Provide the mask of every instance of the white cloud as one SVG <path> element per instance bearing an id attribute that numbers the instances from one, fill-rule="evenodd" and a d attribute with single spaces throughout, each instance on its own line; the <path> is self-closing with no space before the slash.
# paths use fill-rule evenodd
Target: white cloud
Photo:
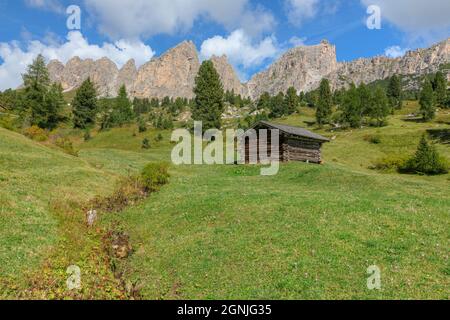
<path id="1" fill-rule="evenodd" d="M 294 36 L 289 40 L 289 44 L 295 47 L 301 46 L 305 46 L 305 43 L 307 39 L 306 37 L 302 37 L 300 38 L 296 36 Z"/>
<path id="2" fill-rule="evenodd" d="M 403 57 L 409 49 L 407 48 L 402 48 L 399 46 L 392 46 L 385 49 L 385 56 L 392 58 L 394 58 Z"/>
<path id="3" fill-rule="evenodd" d="M 120 67 L 132 58 L 136 60 L 137 65 L 141 65 L 149 60 L 154 56 L 154 52 L 151 48 L 140 41 L 120 40 L 113 43 L 104 43 L 100 46 L 91 44 L 84 38 L 79 31 L 69 32 L 66 42 L 57 44 L 54 43 L 46 44 L 39 41 L 29 41 L 23 50 L 19 42 L 15 41 L 7 43 L 0 43 L 0 57 L 3 62 L 0 66 L 0 90 L 17 87 L 22 83 L 21 74 L 25 72 L 26 68 L 38 54 L 42 54 L 47 60 L 56 59 L 64 63 L 74 56 L 78 56 L 83 59 L 90 58 L 95 60 L 104 57 L 108 57 Z"/>
<path id="4" fill-rule="evenodd" d="M 242 27 L 248 34 L 255 36 L 272 29 L 275 23 L 273 15 L 260 7 L 253 8 L 249 0 L 232 0 L 222 1 L 200 0 L 123 0 L 119 1 L 113 0 L 85 0 L 86 7 L 90 14 L 94 16 L 98 22 L 100 32 L 112 38 L 129 38 L 148 37 L 159 34 L 172 34 L 189 31 L 197 20 L 203 17 L 211 20 L 224 26 L 230 30 Z"/>
<path id="5" fill-rule="evenodd" d="M 239 29 L 232 32 L 228 37 L 216 36 L 206 40 L 202 43 L 200 52 L 202 59 L 207 59 L 214 55 L 219 56 L 226 55 L 231 63 L 238 71 L 242 76 L 244 73 L 243 69 L 259 66 L 267 60 L 276 57 L 279 53 L 276 40 L 273 36 L 267 37 L 256 43 L 241 29 Z"/>
<path id="6" fill-rule="evenodd" d="M 65 10 L 62 4 L 57 0 L 25 0 L 25 3 L 30 7 L 42 9 L 52 11 L 60 14 L 65 12 Z"/>
<path id="7" fill-rule="evenodd" d="M 289 22 L 299 27 L 304 21 L 313 17 L 316 15 L 318 10 L 319 0 L 286 0 L 286 9 L 288 13 Z"/>
<path id="8" fill-rule="evenodd" d="M 378 5 L 381 9 L 382 18 L 387 20 L 405 31 L 421 31 L 441 30 L 450 27 L 450 21 L 449 17 L 450 13 L 450 1 L 446 0 L 394 0 L 361 0 L 362 4 L 367 6 L 372 5 Z"/>

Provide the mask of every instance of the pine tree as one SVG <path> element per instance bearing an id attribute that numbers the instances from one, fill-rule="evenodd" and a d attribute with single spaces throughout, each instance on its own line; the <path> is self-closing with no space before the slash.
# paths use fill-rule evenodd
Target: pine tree
<path id="1" fill-rule="evenodd" d="M 370 109 L 370 114 L 371 118 L 376 120 L 377 126 L 382 126 L 385 124 L 387 116 L 389 115 L 390 111 L 389 101 L 385 91 L 381 86 L 377 86 L 374 93 Z"/>
<path id="2" fill-rule="evenodd" d="M 362 119 L 361 114 L 361 105 L 360 96 L 358 90 L 354 84 L 352 84 L 348 91 L 345 94 L 342 99 L 341 107 L 342 113 L 342 121 L 346 124 L 353 128 L 357 128 L 361 126 Z"/>
<path id="3" fill-rule="evenodd" d="M 387 91 L 387 95 L 392 108 L 395 109 L 400 109 L 402 108 L 403 98 L 403 94 L 401 78 L 396 75 L 395 75 L 390 78 Z"/>
<path id="4" fill-rule="evenodd" d="M 195 89 L 194 87 L 195 99 L 194 106 L 192 112 L 192 116 L 194 120 L 203 122 L 203 129 L 206 130 L 215 128 L 220 129 L 221 127 L 221 119 L 224 109 L 224 92 L 220 77 L 215 68 L 212 62 L 208 60 L 203 62 L 195 80 Z"/>
<path id="5" fill-rule="evenodd" d="M 270 114 L 270 118 L 279 118 L 283 116 L 284 112 L 284 104 L 285 98 L 283 92 L 279 92 L 279 94 L 271 98 L 271 104 L 270 108 L 271 112 Z"/>
<path id="6" fill-rule="evenodd" d="M 257 109 L 260 110 L 264 109 L 269 110 L 271 106 L 271 97 L 269 93 L 268 92 L 264 92 L 260 97 L 257 103 Z"/>
<path id="7" fill-rule="evenodd" d="M 63 89 L 61 84 L 52 84 L 48 92 L 45 97 L 45 101 L 44 106 L 45 113 L 42 118 L 43 121 L 40 126 L 51 130 L 55 129 L 59 123 L 66 120 L 66 118 L 63 114 L 63 110 L 66 103 L 63 94 Z"/>
<path id="8" fill-rule="evenodd" d="M 419 104 L 420 102 L 420 111 L 425 121 L 429 121 L 433 119 L 435 115 L 436 110 L 434 102 L 434 95 L 432 85 L 429 79 L 427 78 L 424 82 L 422 86 L 422 91 L 421 89 Z"/>
<path id="9" fill-rule="evenodd" d="M 317 106 L 316 117 L 317 123 L 321 126 L 329 121 L 329 117 L 331 116 L 332 112 L 332 95 L 329 82 L 327 79 L 323 79 L 320 84 L 319 91 Z"/>
<path id="10" fill-rule="evenodd" d="M 427 174 L 431 175 L 440 174 L 444 174 L 448 172 L 448 166 L 445 160 L 442 159 L 434 146 L 429 144 L 427 140 L 425 135 L 423 135 L 418 147 L 418 148 L 414 157 L 407 161 L 403 168 L 399 168 L 405 172 Z"/>
<path id="11" fill-rule="evenodd" d="M 293 87 L 290 87 L 287 91 L 287 93 L 285 97 L 284 106 L 284 115 L 290 115 L 297 111 L 297 110 L 299 106 L 299 98 L 297 94 L 297 90 Z"/>
<path id="12" fill-rule="evenodd" d="M 112 114 L 113 124 L 116 125 L 121 126 L 125 124 L 130 122 L 133 118 L 133 113 L 131 101 L 129 100 L 125 85 L 120 87 L 118 95 L 115 100 L 114 106 Z"/>
<path id="13" fill-rule="evenodd" d="M 359 109 L 360 115 L 360 121 L 361 123 L 363 117 L 368 114 L 372 106 L 371 105 L 373 101 L 373 98 L 371 92 L 367 86 L 363 83 L 362 82 L 358 88 L 358 92 L 360 105 Z"/>
<path id="14" fill-rule="evenodd" d="M 97 93 L 93 83 L 91 81 L 89 77 L 87 80 L 85 80 L 77 91 L 72 103 L 73 111 L 73 119 L 75 128 L 79 128 L 84 129 L 89 125 L 95 123 L 95 119 L 97 110 Z"/>
<path id="15" fill-rule="evenodd" d="M 447 81 L 442 72 L 437 72 L 435 76 L 434 83 L 434 89 L 436 101 L 437 105 L 441 107 L 445 107 L 447 98 Z"/>

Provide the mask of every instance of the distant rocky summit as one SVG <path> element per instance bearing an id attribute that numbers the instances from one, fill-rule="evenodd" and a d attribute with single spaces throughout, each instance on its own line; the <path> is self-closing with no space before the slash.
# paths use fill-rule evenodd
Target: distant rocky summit
<path id="1" fill-rule="evenodd" d="M 274 95 L 281 91 L 285 93 L 290 86 L 305 92 L 316 89 L 323 78 L 329 79 L 334 89 L 347 86 L 351 83 L 369 83 L 387 78 L 395 74 L 404 75 L 422 75 L 434 72 L 443 68 L 450 80 L 450 38 L 427 49 L 420 49 L 408 52 L 404 57 L 399 58 L 377 57 L 346 62 L 337 62 L 336 47 L 325 41 L 313 46 L 301 46 L 289 50 L 266 70 L 257 74 L 247 83 L 241 83 L 235 71 L 228 61 L 226 56 L 211 58 L 221 78 L 225 90 L 233 91 L 237 94 L 257 99 L 264 91 Z M 131 96 L 142 98 L 152 98 L 175 97 L 192 98 L 195 79 L 200 66 L 199 56 L 193 42 L 185 41 L 158 58 L 153 59 L 137 69 L 135 61 L 130 59 L 120 70 L 111 60 L 104 58 L 95 61 L 91 59 L 82 60 L 76 56 L 63 65 L 60 61 L 52 60 L 48 65 L 51 80 L 62 84 L 64 90 L 69 91 L 78 88 L 84 80 L 90 77 L 98 87 L 99 94 L 103 96 L 115 96 L 120 86 L 125 85 Z"/>

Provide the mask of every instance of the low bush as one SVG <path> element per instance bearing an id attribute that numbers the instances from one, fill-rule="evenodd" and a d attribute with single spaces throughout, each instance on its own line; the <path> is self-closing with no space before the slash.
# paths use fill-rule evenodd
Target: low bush
<path id="1" fill-rule="evenodd" d="M 142 149 L 146 149 L 146 150 L 151 148 L 149 139 L 148 138 L 144 138 L 142 142 Z"/>
<path id="2" fill-rule="evenodd" d="M 72 142 L 67 138 L 61 137 L 57 137 L 54 142 L 55 145 L 60 148 L 66 153 L 73 156 L 78 157 L 78 152 L 74 147 Z"/>
<path id="3" fill-rule="evenodd" d="M 169 164 L 162 162 L 158 163 L 151 163 L 146 166 L 141 172 L 140 181 L 142 185 L 147 192 L 152 192 L 159 191 L 160 187 L 168 183 L 170 176 L 168 172 Z"/>
<path id="4" fill-rule="evenodd" d="M 39 142 L 43 142 L 48 140 L 49 136 L 49 132 L 35 125 L 30 127 L 29 127 L 24 130 L 24 135 L 31 139 Z"/>
<path id="5" fill-rule="evenodd" d="M 399 170 L 399 168 L 403 167 L 407 160 L 408 159 L 404 156 L 400 155 L 389 155 L 377 161 L 371 166 L 370 165 L 370 169 L 384 171 L 395 171 Z"/>
<path id="6" fill-rule="evenodd" d="M 364 140 L 372 144 L 380 144 L 381 142 L 381 137 L 378 135 L 366 135 L 365 137 L 364 135 Z"/>

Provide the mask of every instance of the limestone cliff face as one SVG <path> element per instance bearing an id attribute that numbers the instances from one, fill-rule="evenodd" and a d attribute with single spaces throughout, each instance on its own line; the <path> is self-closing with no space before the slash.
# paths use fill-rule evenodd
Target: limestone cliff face
<path id="1" fill-rule="evenodd" d="M 248 97 L 249 93 L 248 94 L 248 89 L 246 85 L 241 83 L 233 67 L 229 64 L 227 56 L 224 55 L 220 57 L 212 56 L 210 60 L 212 61 L 216 69 L 219 74 L 225 91 L 234 91 L 235 94 L 240 95 L 244 97 Z"/>
<path id="2" fill-rule="evenodd" d="M 162 98 L 166 96 L 173 97 L 181 97 L 192 98 L 195 79 L 199 69 L 200 63 L 195 45 L 191 42 L 184 42 L 172 49 L 159 58 L 150 61 L 139 68 L 133 89 L 134 96 L 141 98 L 146 97 L 153 97 Z"/>
<path id="3" fill-rule="evenodd" d="M 290 50 L 286 53 L 266 70 L 256 75 L 249 81 L 248 86 L 251 98 L 257 99 L 263 93 L 267 91 L 272 95 L 276 95 L 280 92 L 286 92 L 289 87 L 293 87 L 300 91 L 309 91 L 315 89 L 322 78 L 337 70 L 338 66 L 335 46 L 331 45 L 325 40 L 321 44 L 314 46 L 304 46 L 295 48 Z"/>
<path id="4" fill-rule="evenodd" d="M 411 51 L 401 58 L 376 57 L 368 59 L 360 59 L 350 62 L 338 63 L 336 57 L 336 48 L 326 41 L 314 46 L 304 46 L 291 49 L 264 71 L 256 75 L 246 84 L 242 84 L 225 56 L 211 58 L 221 78 L 225 90 L 232 90 L 236 93 L 256 99 L 265 91 L 273 95 L 284 92 L 292 86 L 298 90 L 306 92 L 317 88 L 323 78 L 329 79 L 333 88 L 347 87 L 350 83 L 368 83 L 389 77 L 394 74 L 409 75 L 421 75 L 437 71 L 442 65 L 450 63 L 450 38 L 430 48 Z M 78 88 L 84 80 L 90 77 L 95 83 L 101 96 L 115 96 L 120 86 L 125 84 L 131 96 L 149 98 L 153 97 L 162 98 L 166 96 L 192 98 L 195 81 L 200 65 L 196 47 L 192 42 L 183 42 L 160 57 L 152 60 L 137 69 L 134 60 L 130 60 L 119 70 L 111 60 L 104 58 L 94 61 L 90 59 L 82 60 L 76 56 L 63 65 L 60 61 L 52 60 L 48 65 L 49 73 L 52 81 L 61 83 L 64 89 L 68 91 Z M 447 76 L 450 80 L 450 71 L 447 67 Z"/>
<path id="5" fill-rule="evenodd" d="M 428 49 L 421 49 L 408 52 L 404 57 L 392 59 L 385 57 L 377 57 L 369 59 L 359 59 L 352 62 L 344 63 L 340 63 L 337 71 L 328 75 L 333 87 L 338 88 L 347 86 L 352 82 L 359 84 L 363 82 L 367 84 L 377 80 L 381 80 L 390 77 L 395 74 L 406 75 L 422 75 L 435 72 L 439 69 L 439 67 L 450 62 L 450 38 Z"/>
<path id="6" fill-rule="evenodd" d="M 115 83 L 115 92 L 119 92 L 118 91 L 122 85 L 125 85 L 127 89 L 128 93 L 132 95 L 134 90 L 134 83 L 136 79 L 137 75 L 137 71 L 136 64 L 134 59 L 130 59 L 119 71 Z"/>

